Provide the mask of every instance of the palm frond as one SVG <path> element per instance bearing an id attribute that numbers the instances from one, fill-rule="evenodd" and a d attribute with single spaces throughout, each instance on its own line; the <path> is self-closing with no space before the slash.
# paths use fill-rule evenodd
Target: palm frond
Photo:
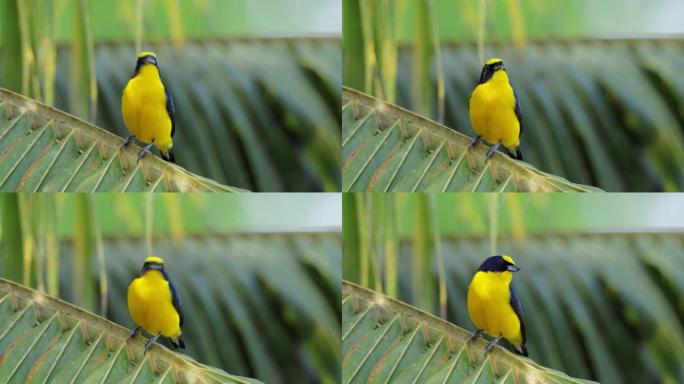
<path id="1" fill-rule="evenodd" d="M 0 363 L 0 376 L 9 381 L 23 381 L 24 377 L 36 382 L 119 382 L 154 383 L 159 382 L 178 383 L 191 382 L 256 384 L 260 381 L 230 375 L 218 369 L 205 366 L 162 347 L 154 346 L 148 354 L 143 353 L 144 343 L 140 341 L 127 342 L 129 330 L 68 303 L 7 280 L 0 278 L 0 349 L 4 352 Z"/>
<path id="2" fill-rule="evenodd" d="M 152 44 L 142 48 L 156 51 L 163 79 L 174 99 L 176 110 L 176 130 L 174 145 L 178 163 L 190 171 L 229 185 L 256 191 L 340 191 L 340 116 L 339 111 L 342 62 L 339 39 L 304 39 L 257 39 L 212 41 L 189 43 L 178 49 L 166 43 Z M 97 125 L 125 138 L 128 133 L 121 116 L 120 95 L 134 68 L 136 54 L 129 45 L 98 45 L 96 49 L 96 65 L 99 96 Z M 56 105 L 68 111 L 70 107 L 64 102 L 71 91 L 66 83 L 58 81 Z M 58 58 L 57 79 L 71 66 L 67 49 L 61 49 Z"/>
<path id="3" fill-rule="evenodd" d="M 184 338 L 187 349 L 183 351 L 197 360 L 239 375 L 253 377 L 268 383 L 309 382 L 336 382 L 339 375 L 340 319 L 341 244 L 339 233 L 262 233 L 208 234 L 179 238 L 167 237 L 153 238 L 153 253 L 164 257 L 168 274 L 179 292 L 185 313 Z M 108 318 L 129 328 L 134 326 L 128 312 L 125 293 L 133 276 L 138 273 L 147 254 L 146 240 L 141 237 L 105 237 L 103 246 L 106 259 Z M 69 283 L 74 277 L 70 258 L 76 244 L 64 241 L 61 248 L 60 289 L 62 297 L 69 301 L 76 294 Z M 91 284 L 94 291 L 99 280 L 98 271 L 93 267 Z"/>
<path id="4" fill-rule="evenodd" d="M 102 129 L 63 112 L 7 90 L 0 88 L 0 187 L 2 191 L 58 192 L 71 191 L 89 192 L 108 191 L 234 191 L 238 190 L 199 176 L 194 175 L 180 167 L 169 164 L 157 157 L 149 156 L 138 164 L 137 159 L 137 147 L 120 150 L 122 139 Z"/>
<path id="5" fill-rule="evenodd" d="M 610 233 L 548 234 L 528 235 L 523 240 L 505 236 L 497 241 L 498 253 L 512 255 L 522 270 L 515 275 L 513 283 L 523 306 L 527 331 L 527 346 L 531 358 L 542 364 L 578 377 L 592 378 L 602 382 L 684 381 L 684 328 L 681 323 L 684 307 L 676 298 L 684 295 L 684 285 L 679 273 L 684 266 L 684 236 L 680 233 L 659 233 Z M 453 236 L 442 240 L 441 249 L 445 262 L 445 279 L 448 295 L 447 320 L 469 329 L 473 328 L 465 306 L 467 286 L 482 260 L 492 254 L 489 237 Z M 420 244 L 409 241 L 402 241 L 396 266 L 400 282 L 397 298 L 416 304 L 419 294 L 410 283 L 413 273 L 413 255 Z M 430 282 L 435 290 L 439 279 L 435 260 L 430 269 L 419 279 Z M 433 296 L 425 309 L 438 314 L 439 306 L 437 297 Z M 386 261 L 380 260 L 379 264 L 384 270 Z"/>
<path id="6" fill-rule="evenodd" d="M 343 191 L 402 191 L 406 192 L 423 191 L 436 192 L 459 191 L 596 191 L 591 187 L 575 184 L 566 180 L 540 171 L 524 163 L 514 161 L 500 153 L 489 161 L 485 161 L 486 148 L 480 146 L 469 150 L 470 138 L 439 124 L 399 107 L 345 87 L 343 91 L 342 123 Z"/>
<path id="7" fill-rule="evenodd" d="M 546 368 L 529 359 L 517 356 L 501 348 L 497 348 L 488 356 L 484 356 L 485 343 L 481 338 L 468 345 L 470 332 L 401 302 L 345 281 L 343 285 L 342 312 L 343 344 L 342 349 L 343 383 L 390 382 L 409 382 L 440 383 L 454 382 L 547 383 L 590 383 L 589 381 L 572 378 L 560 372 Z"/>
<path id="8" fill-rule="evenodd" d="M 684 119 L 682 106 L 684 102 L 684 84 L 681 80 L 682 63 L 684 59 L 684 44 L 682 39 L 598 39 L 585 40 L 531 41 L 523 51 L 508 43 L 486 44 L 485 57 L 500 57 L 504 59 L 509 76 L 522 105 L 524 131 L 520 142 L 526 161 L 540 169 L 578 183 L 592 185 L 608 191 L 678 191 L 684 189 Z M 469 136 L 474 135 L 468 116 L 468 99 L 477 82 L 482 63 L 478 61 L 477 48 L 474 44 L 441 45 L 441 53 L 446 94 L 446 114 L 445 125 Z M 411 99 L 414 91 L 410 79 L 415 70 L 412 65 L 415 49 L 407 45 L 400 49 L 398 63 L 397 105 L 418 111 L 418 105 Z M 425 117 L 437 116 L 437 105 Z M 433 89 L 437 80 L 433 73 Z"/>

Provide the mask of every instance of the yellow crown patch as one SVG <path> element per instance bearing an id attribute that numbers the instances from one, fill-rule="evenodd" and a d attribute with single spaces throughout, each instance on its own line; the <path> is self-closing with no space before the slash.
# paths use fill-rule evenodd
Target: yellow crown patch
<path id="1" fill-rule="evenodd" d="M 504 255 L 503 254 L 502 258 L 509 263 L 514 265 L 515 263 L 513 259 L 510 256 Z"/>
<path id="2" fill-rule="evenodd" d="M 164 264 L 164 260 L 160 257 L 156 256 L 150 256 L 146 258 L 144 262 L 147 263 L 149 262 L 152 263 Z"/>
<path id="3" fill-rule="evenodd" d="M 138 58 L 142 58 L 147 56 L 151 56 L 155 58 L 156 58 L 156 53 L 149 51 L 144 51 L 139 53 Z"/>

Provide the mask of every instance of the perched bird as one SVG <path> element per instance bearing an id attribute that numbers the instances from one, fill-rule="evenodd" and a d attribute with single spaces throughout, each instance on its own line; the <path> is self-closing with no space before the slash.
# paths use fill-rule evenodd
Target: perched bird
<path id="1" fill-rule="evenodd" d="M 487 257 L 473 277 L 468 289 L 467 296 L 468 311 L 471 319 L 477 329 L 470 338 L 469 343 L 483 332 L 495 338 L 487 344 L 485 353 L 489 353 L 494 346 L 503 338 L 512 343 L 516 353 L 527 357 L 525 325 L 521 305 L 511 284 L 513 273 L 520 269 L 509 255 Z"/>
<path id="2" fill-rule="evenodd" d="M 127 147 L 136 138 L 147 145 L 138 153 L 138 162 L 148 153 L 153 144 L 159 149 L 164 160 L 175 163 L 175 157 L 172 149 L 175 130 L 175 110 L 172 98 L 168 90 L 163 83 L 160 75 L 155 52 L 141 52 L 138 56 L 135 71 L 124 89 L 122 96 L 122 112 L 124 121 L 131 135 L 127 138 L 121 148 Z"/>
<path id="3" fill-rule="evenodd" d="M 145 259 L 141 272 L 132 281 L 128 289 L 128 306 L 130 315 L 137 326 L 130 335 L 129 339 L 133 338 L 143 330 L 152 335 L 145 346 L 145 351 L 149 350 L 152 344 L 161 336 L 169 338 L 174 348 L 186 348 L 181 335 L 183 324 L 183 313 L 180 299 L 164 268 L 164 261 L 161 257 L 151 256 Z"/>
<path id="4" fill-rule="evenodd" d="M 472 93 L 469 102 L 469 116 L 476 135 L 470 146 L 474 146 L 484 138 L 489 143 L 494 145 L 487 151 L 487 159 L 491 158 L 500 145 L 503 145 L 510 157 L 522 160 L 522 154 L 519 147 L 519 139 L 522 133 L 522 123 L 520 103 L 511 85 L 502 60 L 498 58 L 492 58 L 487 61 L 482 70 L 478 84 Z"/>

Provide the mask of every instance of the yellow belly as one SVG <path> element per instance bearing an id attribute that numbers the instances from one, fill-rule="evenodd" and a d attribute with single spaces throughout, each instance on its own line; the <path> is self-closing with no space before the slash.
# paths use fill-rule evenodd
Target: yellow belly
<path id="1" fill-rule="evenodd" d="M 166 108 L 166 96 L 164 87 L 158 74 L 153 73 L 157 68 L 152 68 L 142 68 L 137 76 L 133 77 L 127 84 L 122 95 L 122 112 L 124 121 L 129 131 L 140 141 L 148 144 L 154 142 L 156 147 L 163 150 L 170 149 L 172 123 Z"/>
<path id="2" fill-rule="evenodd" d="M 166 337 L 176 337 L 180 335 L 181 331 L 179 323 L 180 318 L 175 308 L 172 303 L 172 297 L 168 282 L 164 279 L 161 273 L 157 271 L 147 271 L 144 276 L 133 280 L 130 285 L 128 291 L 128 306 L 130 314 L 134 322 L 150 334 L 155 335 L 162 335 Z"/>
<path id="3" fill-rule="evenodd" d="M 477 86 L 471 96 L 469 103 L 469 112 L 471 123 L 476 133 L 492 144 L 502 143 L 507 148 L 512 150 L 519 146 L 520 125 L 515 112 L 515 98 L 513 90 L 507 80 L 497 79 L 498 73 L 488 82 Z"/>
<path id="4" fill-rule="evenodd" d="M 510 298 L 509 284 L 511 279 L 510 272 L 497 273 L 491 272 L 477 272 L 474 277 L 468 289 L 467 298 L 469 315 L 475 326 L 491 336 L 496 337 L 502 336 L 515 345 L 520 345 L 522 342 L 521 327 L 519 319 L 509 302 Z"/>

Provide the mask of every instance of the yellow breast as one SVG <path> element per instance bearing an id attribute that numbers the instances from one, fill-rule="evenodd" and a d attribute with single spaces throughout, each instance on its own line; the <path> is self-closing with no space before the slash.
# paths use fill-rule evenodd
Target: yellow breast
<path id="1" fill-rule="evenodd" d="M 486 82 L 477 86 L 471 96 L 469 103 L 469 112 L 471 123 L 476 133 L 492 144 L 501 143 L 509 149 L 513 149 L 519 145 L 520 124 L 515 113 L 515 98 L 513 90 L 509 83 L 507 74 L 503 70 L 499 70 Z"/>
<path id="2" fill-rule="evenodd" d="M 171 139 L 171 132 L 172 124 L 166 108 L 166 93 L 157 68 L 153 65 L 142 65 L 137 75 L 129 80 L 122 94 L 122 112 L 124 121 L 131 134 L 136 136 L 143 143 L 155 143 L 157 147 L 165 147 L 159 149 L 168 149 L 166 145 Z"/>
<path id="3" fill-rule="evenodd" d="M 475 274 L 468 289 L 467 298 L 469 315 L 477 328 L 483 330 L 489 335 L 493 337 L 503 336 L 514 344 L 518 345 L 522 342 L 521 327 L 518 317 L 510 304 L 510 283 L 513 277 L 511 272 L 479 272 Z"/>
<path id="4" fill-rule="evenodd" d="M 175 337 L 180 335 L 181 331 L 179 323 L 179 315 L 172 303 L 172 296 L 168 281 L 163 276 L 159 271 L 152 270 L 147 272 L 141 277 L 135 278 L 131 283 L 128 290 L 128 307 L 132 318 L 136 324 L 152 335 L 162 335 L 168 337 Z"/>

